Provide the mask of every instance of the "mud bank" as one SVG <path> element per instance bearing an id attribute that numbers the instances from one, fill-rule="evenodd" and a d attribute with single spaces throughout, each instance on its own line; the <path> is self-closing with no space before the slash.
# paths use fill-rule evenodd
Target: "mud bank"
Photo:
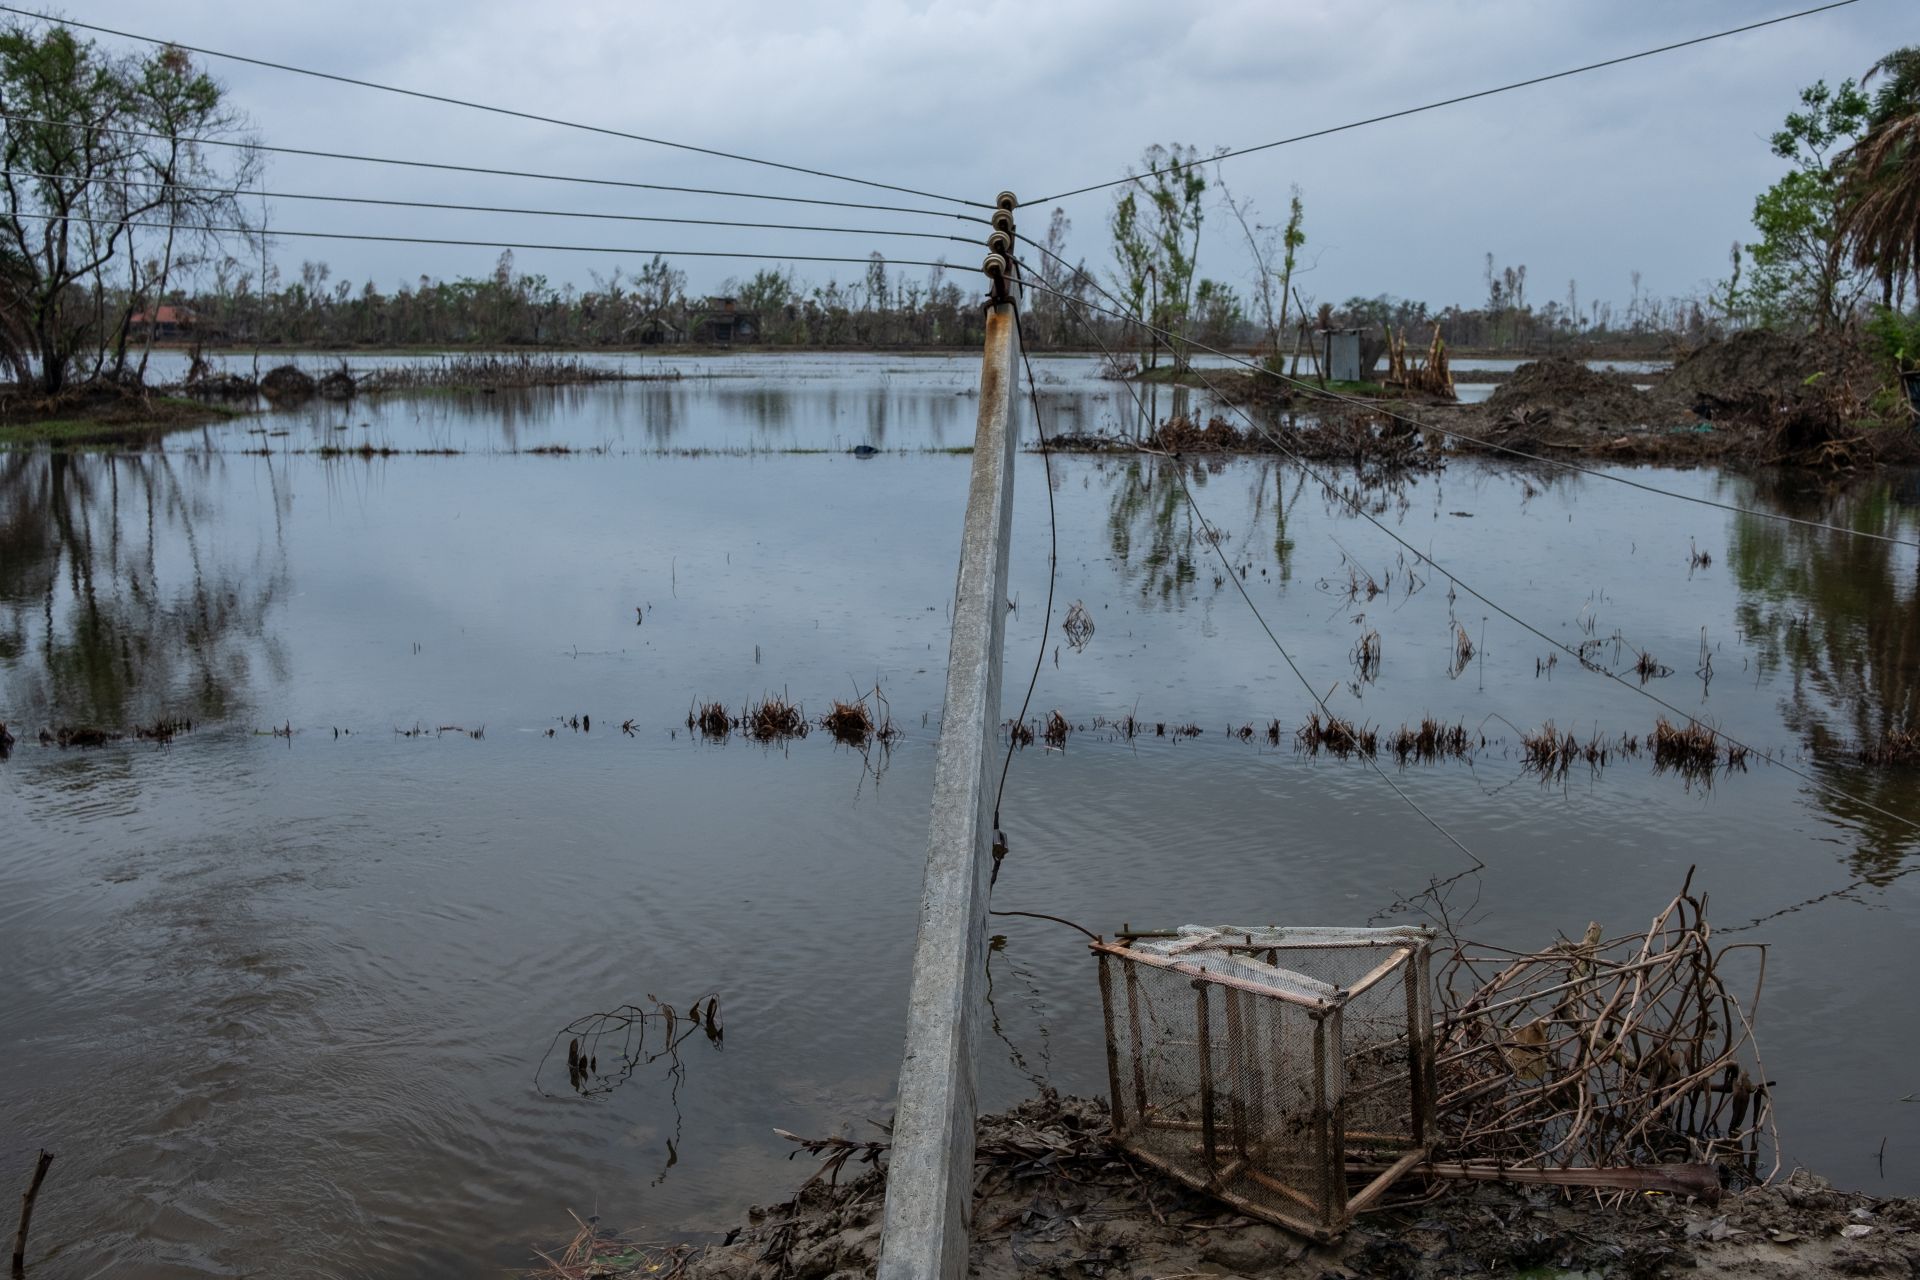
<path id="1" fill-rule="evenodd" d="M 1473 1275 L 1769 1277 L 1910 1276 L 1920 1272 L 1920 1202 L 1840 1192 L 1806 1172 L 1709 1204 L 1664 1194 L 1614 1195 L 1407 1178 L 1396 1192 L 1400 1203 L 1364 1217 L 1338 1244 L 1321 1246 L 1244 1217 L 1118 1154 L 1108 1145 L 1105 1105 L 1095 1100 L 1050 1097 L 980 1120 L 971 1275 L 987 1280 L 1034 1276 L 1134 1278 L 1236 1276 L 1257 1280 L 1316 1280 L 1383 1276 L 1412 1280 Z M 538 1276 L 676 1277 L 680 1280 L 849 1280 L 874 1273 L 885 1187 L 884 1144 L 842 1140 L 805 1144 L 826 1163 L 787 1203 L 750 1210 L 745 1222 L 717 1242 L 647 1250 L 583 1228 L 570 1247 L 552 1249 Z"/>
<path id="2" fill-rule="evenodd" d="M 1438 465 L 1448 452 L 1495 452 L 1582 456 L 1595 460 L 1782 466 L 1833 472 L 1920 464 L 1920 430 L 1886 370 L 1855 345 L 1755 331 L 1695 350 L 1658 379 L 1589 367 L 1568 357 L 1545 357 L 1502 375 L 1491 397 L 1474 405 L 1418 396 L 1328 394 L 1259 373 L 1206 374 L 1217 400 L 1267 417 L 1261 428 L 1217 418 L 1203 428 L 1176 418 L 1148 440 L 1148 447 L 1165 452 L 1282 452 L 1409 465 Z M 1080 434 L 1055 442 L 1062 449 L 1085 451 L 1132 447 L 1131 442 Z M 1457 383 L 1478 377 L 1462 372 Z"/>

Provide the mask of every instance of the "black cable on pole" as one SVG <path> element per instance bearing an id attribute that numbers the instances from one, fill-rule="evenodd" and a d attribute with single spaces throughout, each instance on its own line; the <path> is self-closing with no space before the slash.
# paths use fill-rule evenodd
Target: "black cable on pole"
<path id="1" fill-rule="evenodd" d="M 1574 658 L 1580 667 L 1607 678 L 1724 741 L 1785 770 L 1828 795 L 1873 812 L 1920 833 L 1920 824 L 1844 791 L 1784 761 L 1747 744 L 1608 669 L 1585 661 L 1578 651 L 1483 594 L 1434 557 L 1410 543 L 1368 511 L 1358 499 L 1345 492 L 1265 428 L 1239 405 L 1225 398 L 1198 369 L 1190 370 L 1216 399 L 1238 413 L 1254 431 L 1264 437 L 1320 485 L 1325 492 L 1456 585 L 1517 626 Z M 1067 298 L 1083 308 L 1107 311 L 1082 299 Z M 1136 319 L 1136 323 L 1170 338 L 1174 336 Z M 1132 318 L 1112 312 L 1120 319 Z"/>
<path id="2" fill-rule="evenodd" d="M 0 111 L 0 121 L 45 126 L 78 127 L 110 135 L 180 143 L 187 146 L 205 146 L 361 163 L 584 185 L 801 204 L 947 218 L 984 223 L 986 218 L 970 213 L 817 198 L 557 174 L 281 146 L 234 139 L 167 135 L 155 132 L 89 123 L 77 126 L 69 122 Z"/>
<path id="3" fill-rule="evenodd" d="M 1548 455 L 1538 454 L 1426 422 L 1395 411 L 1376 402 L 1338 392 L 1182 336 L 1179 341 L 1260 374 L 1293 385 L 1309 395 L 1361 408 L 1429 433 L 1586 476 L 1606 480 L 1650 493 L 1736 514 L 1920 550 L 1920 542 L 1744 506 L 1663 488 L 1613 472 L 1592 468 Z M 1168 333 L 1124 312 L 1095 306 L 1097 310 L 1170 338 Z M 1089 274 L 1083 277 L 1112 302 L 1120 303 Z M 1059 261 L 1065 261 L 1023 235 L 1022 240 Z M 1061 298 L 1071 296 L 1038 284 L 1034 286 Z"/>
<path id="4" fill-rule="evenodd" d="M 114 227 L 213 234 L 260 236 L 268 239 L 287 237 L 385 243 L 419 244 L 511 250 L 571 252 L 629 256 L 702 257 L 709 258 L 838 263 L 868 266 L 872 259 L 839 256 L 675 249 L 662 249 L 516 242 L 262 228 L 228 227 L 84 217 L 77 215 L 21 214 L 12 215 L 27 220 L 71 222 Z M 888 264 L 948 269 L 949 263 L 902 259 L 887 259 Z"/>
<path id="5" fill-rule="evenodd" d="M 1697 37 L 1556 72 L 1497 86 L 1257 145 L 1235 149 L 1197 161 L 1153 169 L 1137 176 L 1146 178 L 1305 141 L 1598 70 L 1845 7 L 1859 0 L 1833 0 L 1833 2 Z M 1135 181 L 1134 175 L 1088 185 L 1029 202 L 1042 204 Z"/>
<path id="6" fill-rule="evenodd" d="M 1026 371 L 1031 405 L 1043 460 L 1045 486 L 1047 490 L 1050 538 L 1048 588 L 1040 642 L 1033 669 L 1015 724 L 1024 723 L 1041 672 L 1050 635 L 1057 579 L 1058 542 L 1057 519 L 1052 479 L 1051 450 L 1042 420 L 1036 382 L 1025 339 L 1020 307 L 1016 304 L 1014 311 L 1017 334 Z M 996 792 L 992 823 L 998 836 L 1000 826 L 1000 811 L 1014 748 L 1010 740 Z M 1000 860 L 996 857 L 990 887 L 997 882 Z"/>
<path id="7" fill-rule="evenodd" d="M 519 208 L 383 198 L 266 191 L 251 188 L 203 186 L 148 178 L 104 178 L 87 179 L 87 181 L 126 187 L 146 187 L 209 194 L 420 209 L 669 224 L 920 238 L 975 244 L 974 238 L 932 232 L 740 221 L 598 212 Z M 65 176 L 22 170 L 0 169 L 0 175 L 55 181 Z"/>
<path id="8" fill-rule="evenodd" d="M 86 30 L 202 55 L 423 100 L 602 135 L 609 136 L 812 176 L 965 205 L 978 205 L 971 201 L 887 183 L 690 144 L 560 118 L 371 81 L 173 41 L 0 4 L 0 11 L 72 28 Z"/>

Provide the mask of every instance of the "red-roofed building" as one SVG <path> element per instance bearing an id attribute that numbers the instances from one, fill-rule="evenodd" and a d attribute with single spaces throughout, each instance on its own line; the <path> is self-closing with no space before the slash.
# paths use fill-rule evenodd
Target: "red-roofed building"
<path id="1" fill-rule="evenodd" d="M 150 327 L 155 340 L 185 339 L 192 336 L 202 329 L 199 317 L 188 307 L 172 305 L 162 305 L 154 309 L 151 318 L 147 312 L 136 312 L 130 319 L 130 329 L 144 336 Z"/>

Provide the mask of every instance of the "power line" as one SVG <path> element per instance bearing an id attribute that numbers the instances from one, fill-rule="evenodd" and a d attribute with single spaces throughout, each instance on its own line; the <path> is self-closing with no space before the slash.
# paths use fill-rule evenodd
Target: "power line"
<path id="1" fill-rule="evenodd" d="M 84 181 L 127 187 L 137 186 L 236 197 L 241 196 L 404 208 L 687 225 L 920 238 L 976 244 L 975 238 L 931 232 L 774 223 L 564 210 L 535 209 L 309 193 L 274 192 L 238 187 L 213 187 L 153 179 L 104 177 Z M 21 170 L 0 169 L 0 175 L 56 181 L 68 176 Z"/>
<path id="2" fill-rule="evenodd" d="M 1587 661 L 1578 651 L 1483 594 L 1427 552 L 1423 552 L 1378 519 L 1355 497 L 1343 491 L 1238 405 L 1226 399 L 1198 370 L 1192 371 L 1215 398 L 1240 415 L 1254 431 L 1264 437 L 1318 483 L 1326 493 L 1481 602 L 1517 626 L 1574 658 L 1582 668 L 1607 678 L 1737 748 L 1761 758 L 1799 778 L 1823 792 L 1891 820 L 1920 833 L 1919 823 L 1848 793 L 1782 760 L 1752 747 L 1608 669 Z M 1085 308 L 1108 310 L 1047 288 L 1051 292 Z M 1171 339 L 1172 335 L 1136 319 L 1142 326 Z"/>
<path id="3" fill-rule="evenodd" d="M 987 220 L 971 213 L 805 197 L 558 174 L 281 146 L 231 139 L 174 135 L 89 123 L 79 126 L 110 135 L 180 143 L 187 146 L 209 146 L 257 152 L 440 171 L 618 188 L 790 203 L 956 219 L 983 223 Z M 75 127 L 73 122 L 0 112 L 0 121 L 55 127 Z"/>
<path id="4" fill-rule="evenodd" d="M 290 237 L 384 243 L 419 244 L 508 250 L 549 251 L 631 256 L 692 257 L 834 263 L 870 266 L 871 258 L 725 251 L 592 246 L 542 243 L 530 243 L 356 233 L 213 226 L 82 217 L 77 215 L 15 214 L 22 219 L 194 233 L 274 237 Z M 948 269 L 953 264 L 909 259 L 884 259 L 888 265 Z"/>
<path id="5" fill-rule="evenodd" d="M 423 100 L 602 135 L 609 136 L 807 175 L 965 205 L 988 207 L 977 202 L 882 182 L 599 126 L 331 73 L 183 43 L 55 16 L 1 4 L 0 11 L 59 25 L 86 30 L 202 55 Z"/>
<path id="6" fill-rule="evenodd" d="M 1325 699 L 1306 677 L 1267 621 L 1224 552 L 1220 539 L 1201 511 L 1188 484 L 1182 467 L 1177 465 L 1172 468 L 1191 513 L 1202 528 L 1204 540 L 1212 546 L 1224 569 L 1261 628 L 1321 712 L 1332 719 L 1334 714 Z M 1371 756 L 1362 756 L 1374 770 L 1409 807 L 1451 844 L 1475 864 L 1444 882 L 1436 881 L 1429 893 L 1485 867 L 1484 861 L 1407 793 Z M 1113 354 L 1083 314 L 1080 322 L 1111 361 Z M 1146 410 L 1132 384 L 1125 384 L 1144 417 Z M 1041 287 L 1026 278 L 1029 274 L 1022 263 L 1022 286 Z M 1045 289 L 1056 296 L 1067 297 L 1049 289 Z"/>
<path id="7" fill-rule="evenodd" d="M 1859 0 L 1835 0 L 1826 4 L 1701 36 L 1545 75 L 1538 76 L 1249 147 L 1234 149 L 1201 160 L 1151 169 L 1137 177 L 1146 178 L 1305 141 L 1553 81 L 1716 40 L 1844 7 Z M 1026 203 L 1044 204 L 1138 180 L 1131 176 L 1092 184 Z"/>
<path id="8" fill-rule="evenodd" d="M 1920 549 L 1920 542 L 1785 514 L 1750 508 L 1656 486 L 1631 477 L 1512 447 L 1495 441 L 1427 423 L 1364 398 L 1346 395 L 1182 336 L 1179 341 L 1260 374 L 1292 385 L 1311 395 L 1361 408 L 1426 432 L 1579 474 L 1610 481 L 1653 494 L 1737 514 L 1911 548 Z M 1117 311 L 1106 308 L 1095 308 L 1173 340 L 1172 335 L 1126 313 L 1124 307 Z M 1080 276 L 1117 305 L 1121 304 L 1089 274 Z M 1062 264 L 1063 260 L 1026 236 L 1020 238 Z M 1070 296 L 1042 285 L 1034 286 L 1058 297 Z"/>

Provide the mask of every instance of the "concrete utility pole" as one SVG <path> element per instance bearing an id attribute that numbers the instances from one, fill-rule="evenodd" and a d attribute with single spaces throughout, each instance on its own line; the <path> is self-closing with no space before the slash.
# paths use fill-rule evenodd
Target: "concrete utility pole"
<path id="1" fill-rule="evenodd" d="M 968 1266 L 976 1114 L 975 1061 L 986 960 L 986 922 L 993 840 L 994 771 L 1001 694 L 1020 358 L 1011 192 L 1000 194 L 984 270 L 991 284 L 970 488 L 962 535 L 943 716 L 938 746 L 922 904 L 913 966 L 905 1055 L 900 1075 L 878 1269 L 879 1280 L 961 1280 Z"/>

